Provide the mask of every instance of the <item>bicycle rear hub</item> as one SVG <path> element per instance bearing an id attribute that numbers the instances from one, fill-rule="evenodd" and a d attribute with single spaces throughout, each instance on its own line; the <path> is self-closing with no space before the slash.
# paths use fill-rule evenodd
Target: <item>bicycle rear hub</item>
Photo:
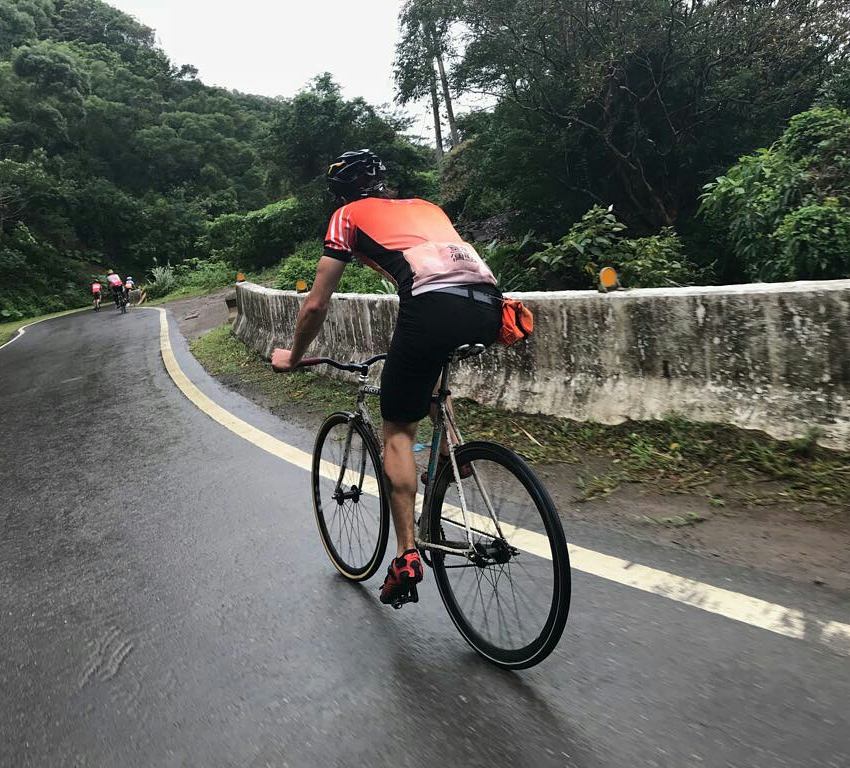
<path id="1" fill-rule="evenodd" d="M 474 545 L 475 553 L 469 556 L 471 561 L 479 567 L 483 568 L 493 563 L 500 564 L 504 564 L 508 562 L 515 556 L 519 554 L 519 550 L 509 545 L 502 539 L 494 539 L 490 543 L 476 542 Z"/>

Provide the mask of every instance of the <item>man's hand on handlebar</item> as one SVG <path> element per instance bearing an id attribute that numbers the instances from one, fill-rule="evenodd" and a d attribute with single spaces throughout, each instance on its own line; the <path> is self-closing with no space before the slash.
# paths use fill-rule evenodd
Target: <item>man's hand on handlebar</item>
<path id="1" fill-rule="evenodd" d="M 279 348 L 275 348 L 272 353 L 271 362 L 273 370 L 280 373 L 286 373 L 294 371 L 297 367 L 299 360 L 293 360 L 291 350 Z"/>

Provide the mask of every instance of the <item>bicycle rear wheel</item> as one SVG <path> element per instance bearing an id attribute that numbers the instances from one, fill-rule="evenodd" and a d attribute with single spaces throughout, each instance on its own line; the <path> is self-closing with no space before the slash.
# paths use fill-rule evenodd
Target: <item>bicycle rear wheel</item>
<path id="1" fill-rule="evenodd" d="M 475 553 L 471 558 L 435 550 L 431 551 L 436 583 L 450 617 L 466 641 L 482 656 L 501 667 L 519 669 L 534 666 L 550 654 L 560 640 L 569 612 L 571 585 L 568 549 L 559 516 L 546 489 L 527 464 L 512 451 L 493 443 L 473 442 L 456 449 L 457 465 L 471 464 L 475 475 L 462 481 Z M 431 542 L 467 546 L 459 492 L 449 464 L 436 476 L 428 507 Z"/>
<path id="2" fill-rule="evenodd" d="M 389 527 L 389 510 L 379 446 L 370 428 L 358 417 L 345 413 L 335 413 L 328 417 L 319 430 L 314 449 L 312 467 L 312 485 L 315 515 L 323 545 L 334 566 L 344 576 L 353 581 L 362 581 L 371 577 L 381 565 L 386 549 Z"/>

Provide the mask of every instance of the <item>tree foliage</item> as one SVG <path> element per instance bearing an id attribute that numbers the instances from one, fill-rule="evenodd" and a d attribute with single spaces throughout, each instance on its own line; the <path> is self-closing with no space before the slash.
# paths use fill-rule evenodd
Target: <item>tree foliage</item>
<path id="1" fill-rule="evenodd" d="M 845 0 L 744 0 L 740 2 L 681 0 L 461 0 L 454 10 L 465 32 L 463 57 L 453 71 L 459 89 L 491 94 L 499 101 L 489 118 L 474 125 L 470 135 L 478 137 L 482 175 L 522 214 L 521 227 L 532 225 L 553 233 L 592 205 L 613 203 L 631 226 L 644 233 L 679 224 L 694 214 L 701 185 L 729 166 L 740 155 L 774 140 L 791 116 L 808 108 L 830 78 L 847 68 L 848 17 Z"/>
<path id="2" fill-rule="evenodd" d="M 727 266 L 727 273 L 740 272 L 746 279 L 779 280 L 850 276 L 850 113 L 833 107 L 812 109 L 794 117 L 780 139 L 771 147 L 743 157 L 727 173 L 706 185 L 701 210 L 707 222 L 720 237 L 733 263 Z"/>

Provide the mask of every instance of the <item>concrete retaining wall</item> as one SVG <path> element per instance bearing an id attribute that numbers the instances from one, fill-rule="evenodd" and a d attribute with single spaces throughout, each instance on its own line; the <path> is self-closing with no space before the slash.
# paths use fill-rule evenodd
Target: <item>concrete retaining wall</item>
<path id="1" fill-rule="evenodd" d="M 591 291 L 516 294 L 535 312 L 536 332 L 530 340 L 509 350 L 500 347 L 460 368 L 453 384 L 453 391 L 502 408 L 606 423 L 658 419 L 675 412 L 696 421 L 722 422 L 764 431 L 782 440 L 802 435 L 814 426 L 822 430 L 821 444 L 850 450 L 850 280 L 637 290 L 604 294 Z M 387 349 L 397 309 L 396 296 L 338 295 L 333 300 L 326 324 L 310 353 L 346 359 L 361 358 Z M 289 346 L 301 296 L 245 283 L 237 285 L 238 316 L 234 328 L 238 337 L 268 358 L 274 346 Z"/>

